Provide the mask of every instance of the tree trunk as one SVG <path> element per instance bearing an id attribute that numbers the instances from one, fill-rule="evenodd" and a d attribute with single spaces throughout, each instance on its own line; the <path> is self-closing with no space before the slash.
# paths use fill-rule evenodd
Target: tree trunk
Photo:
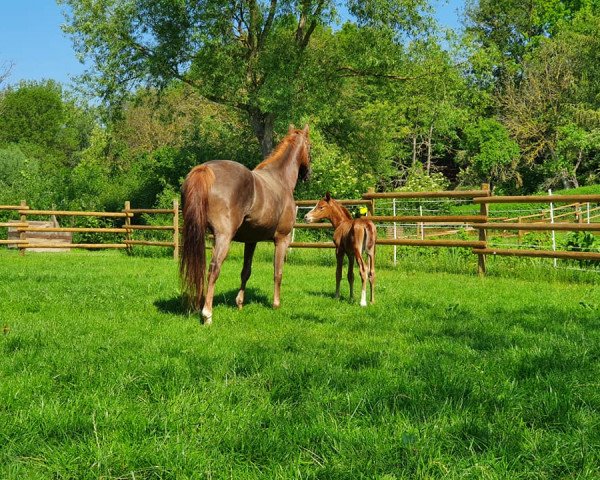
<path id="1" fill-rule="evenodd" d="M 258 139 L 263 157 L 267 157 L 272 151 L 274 144 L 274 124 L 275 116 L 271 113 L 264 113 L 257 109 L 253 109 L 249 111 L 250 122 L 256 137 Z"/>
<path id="2" fill-rule="evenodd" d="M 433 128 L 433 124 L 431 124 L 429 130 L 429 134 L 427 142 L 427 152 L 426 169 L 427 175 L 430 175 L 432 160 L 432 144 Z"/>

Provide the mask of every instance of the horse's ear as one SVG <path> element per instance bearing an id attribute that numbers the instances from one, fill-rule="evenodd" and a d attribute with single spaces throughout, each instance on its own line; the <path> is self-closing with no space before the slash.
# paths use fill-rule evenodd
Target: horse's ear
<path id="1" fill-rule="evenodd" d="M 331 199 L 331 195 L 330 192 L 326 192 L 325 198 L 328 203 Z"/>
<path id="2" fill-rule="evenodd" d="M 291 134 L 295 131 L 295 128 L 293 124 L 290 124 L 288 130 L 288 135 Z"/>
<path id="3" fill-rule="evenodd" d="M 303 129 L 303 133 L 308 136 L 309 132 L 309 125 L 307 124 L 306 123 Z"/>

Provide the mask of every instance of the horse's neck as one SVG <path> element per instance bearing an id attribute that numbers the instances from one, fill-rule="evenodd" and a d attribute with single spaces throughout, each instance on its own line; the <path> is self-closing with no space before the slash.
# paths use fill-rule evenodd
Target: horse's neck
<path id="1" fill-rule="evenodd" d="M 331 204 L 331 211 L 330 220 L 334 228 L 336 228 L 345 222 L 351 222 L 352 218 L 350 214 L 347 209 L 345 209 L 342 205 L 335 201 L 331 201 L 330 206 Z"/>
<path id="2" fill-rule="evenodd" d="M 297 182 L 299 173 L 299 158 L 301 147 L 299 142 L 296 144 L 290 143 L 276 158 L 267 161 L 261 169 L 264 173 L 269 173 L 287 186 L 293 191 Z"/>

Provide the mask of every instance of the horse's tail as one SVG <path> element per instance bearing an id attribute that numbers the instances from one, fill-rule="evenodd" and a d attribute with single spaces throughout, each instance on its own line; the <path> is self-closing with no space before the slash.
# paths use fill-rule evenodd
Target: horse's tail
<path id="1" fill-rule="evenodd" d="M 206 267 L 205 237 L 207 225 L 208 193 L 214 181 L 214 173 L 208 166 L 200 165 L 192 170 L 188 175 L 182 187 L 183 225 L 183 241 L 182 254 L 180 262 L 180 274 L 184 291 L 190 305 L 195 310 L 200 310 L 204 297 L 204 282 Z"/>

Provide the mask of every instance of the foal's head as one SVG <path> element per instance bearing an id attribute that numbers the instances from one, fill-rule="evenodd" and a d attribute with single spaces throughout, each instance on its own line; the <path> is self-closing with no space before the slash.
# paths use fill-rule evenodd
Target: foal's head
<path id="1" fill-rule="evenodd" d="M 327 192 L 324 198 L 320 200 L 312 210 L 305 215 L 305 221 L 312 223 L 325 219 L 333 221 L 338 218 L 342 219 L 351 217 L 347 210 L 342 205 L 332 198 L 329 192 Z"/>

